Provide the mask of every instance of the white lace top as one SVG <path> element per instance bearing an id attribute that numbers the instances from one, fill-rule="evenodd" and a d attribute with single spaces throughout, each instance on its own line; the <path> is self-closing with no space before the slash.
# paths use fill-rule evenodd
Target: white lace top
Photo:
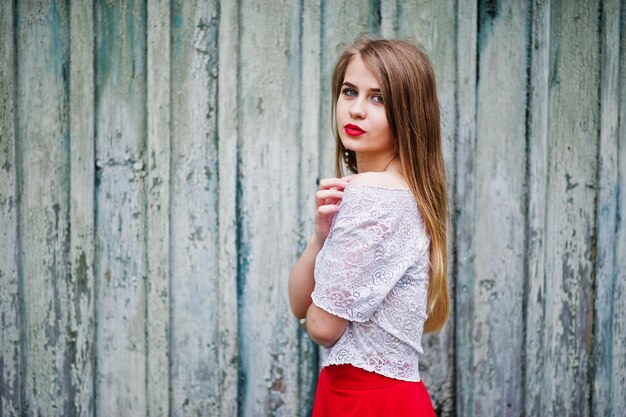
<path id="1" fill-rule="evenodd" d="M 396 189 L 365 185 L 348 185 L 323 247 L 317 256 L 315 266 L 315 286 L 312 296 L 313 303 L 326 311 L 350 321 L 342 337 L 330 348 L 322 348 L 322 366 L 337 364 L 348 364 L 392 378 L 409 381 L 419 381 L 418 360 L 423 351 L 421 341 L 426 314 L 429 261 L 429 238 L 412 193 L 407 189 Z"/>

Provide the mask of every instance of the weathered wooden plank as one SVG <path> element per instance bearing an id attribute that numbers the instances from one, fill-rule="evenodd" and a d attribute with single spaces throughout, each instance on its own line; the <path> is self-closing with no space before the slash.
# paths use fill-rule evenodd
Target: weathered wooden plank
<path id="1" fill-rule="evenodd" d="M 544 243 L 545 268 L 543 276 L 529 276 L 533 286 L 539 280 L 545 282 L 541 299 L 528 299 L 528 309 L 539 308 L 543 313 L 539 325 L 543 330 L 541 341 L 528 341 L 541 352 L 528 354 L 529 369 L 537 370 L 539 375 L 528 373 L 526 378 L 529 385 L 541 380 L 541 389 L 529 388 L 529 392 L 537 392 L 538 398 L 528 397 L 527 406 L 537 415 L 590 415 L 589 400 L 591 386 L 587 385 L 592 336 L 593 296 L 592 292 L 595 212 L 596 164 L 599 120 L 598 107 L 598 6 L 596 2 L 563 2 L 551 3 L 549 68 L 546 129 L 548 158 L 544 176 L 539 181 L 545 181 L 545 215 L 545 238 Z M 538 102 L 538 107 L 532 107 L 533 117 L 541 117 L 542 103 Z M 542 367 L 531 362 L 538 356 L 542 357 Z M 537 336 L 529 332 L 527 338 Z"/>
<path id="2" fill-rule="evenodd" d="M 616 273 L 617 263 L 616 257 L 617 239 L 619 174 L 618 158 L 619 154 L 618 130 L 620 105 L 619 100 L 620 91 L 619 74 L 620 6 L 618 1 L 605 1 L 602 8 L 601 70 L 600 123 L 600 140 L 598 158 L 598 182 L 597 215 L 596 219 L 597 241 L 596 283 L 593 348 L 593 356 L 592 415 L 623 415 L 625 411 L 618 412 L 619 406 L 615 408 L 612 399 L 612 391 L 618 392 L 620 388 L 612 386 L 613 358 L 612 351 L 614 342 L 612 325 L 615 302 L 614 296 L 618 277 Z"/>
<path id="3" fill-rule="evenodd" d="M 626 214 L 626 84 L 624 80 L 626 75 L 626 10 L 626 5 L 621 1 L 621 28 L 619 40 L 615 38 L 615 32 L 607 31 L 607 35 L 613 33 L 613 43 L 608 46 L 611 50 L 619 49 L 618 58 L 620 62 L 616 79 L 619 80 L 619 92 L 618 101 L 614 102 L 612 97 L 603 102 L 609 107 L 617 105 L 619 110 L 619 123 L 617 137 L 617 182 L 615 186 L 618 191 L 619 198 L 617 202 L 616 213 L 618 221 L 616 225 L 615 238 L 614 271 L 612 277 L 613 293 L 610 301 L 612 305 L 611 330 L 611 344 L 610 373 L 606 376 L 611 379 L 604 383 L 610 386 L 608 415 L 626 415 L 626 277 Z M 613 2 L 611 7 L 607 8 L 606 14 L 618 11 Z M 612 119 L 607 117 L 607 122 Z M 615 117 L 611 113 L 611 118 Z"/>
<path id="4" fill-rule="evenodd" d="M 379 30 L 380 23 L 377 19 L 379 10 L 374 2 L 364 2 L 356 0 L 350 0 L 336 1 L 322 0 L 321 5 L 322 33 L 321 38 L 321 102 L 319 134 L 320 138 L 320 178 L 335 177 L 334 163 L 335 151 L 335 142 L 331 128 L 331 91 L 330 86 L 332 71 L 338 57 L 338 47 L 339 43 L 348 44 L 352 43 L 358 34 L 362 32 L 368 32 L 376 35 Z"/>
<path id="5" fill-rule="evenodd" d="M 238 147 L 240 140 L 238 125 L 239 118 L 238 103 L 239 94 L 238 85 L 238 63 L 239 25 L 239 11 L 237 2 L 225 2 L 220 5 L 219 28 L 219 67 L 218 90 L 223 93 L 218 95 L 219 202 L 219 262 L 218 337 L 219 351 L 218 355 L 219 385 L 219 417 L 238 416 L 238 357 L 239 347 L 238 324 L 237 271 L 238 252 L 237 247 L 237 193 Z"/>
<path id="6" fill-rule="evenodd" d="M 532 4 L 531 48 L 530 52 L 528 144 L 528 175 L 527 260 L 526 319 L 525 368 L 524 384 L 525 394 L 525 411 L 528 416 L 543 416 L 541 396 L 546 380 L 544 370 L 544 357 L 542 353 L 542 347 L 545 339 L 544 318 L 546 267 L 545 263 L 547 190 L 546 174 L 548 169 L 548 108 L 550 48 L 551 3 L 543 0 L 534 0 Z"/>
<path id="7" fill-rule="evenodd" d="M 488 4 L 479 2 L 478 63 L 475 163 L 474 270 L 475 278 L 469 290 L 474 304 L 470 317 L 465 317 L 471 327 L 471 339 L 463 341 L 456 348 L 471 351 L 471 361 L 458 363 L 461 367 L 471 370 L 471 384 L 461 388 L 460 394 L 467 403 L 467 416 L 518 416 L 523 403 L 522 356 L 524 340 L 523 297 L 525 276 L 526 154 L 526 94 L 528 33 L 527 28 L 527 6 L 522 2 Z"/>
<path id="8" fill-rule="evenodd" d="M 613 282 L 611 344 L 610 393 L 610 403 L 609 414 L 614 415 L 626 415 L 626 282 L 626 222 L 622 221 L 626 218 L 626 165 L 626 104 L 626 84 L 623 80 L 626 73 L 626 34 L 623 29 L 626 22 L 626 12 L 624 4 L 622 3 L 621 59 L 620 72 L 621 81 L 619 106 L 620 110 L 620 121 L 618 141 L 619 181 L 617 186 L 620 191 L 618 205 L 618 218 L 622 220 L 618 224 L 615 240 L 615 271 L 612 278 Z"/>
<path id="9" fill-rule="evenodd" d="M 449 196 L 449 212 L 454 214 L 454 181 L 456 170 L 455 163 L 456 115 L 456 58 L 455 54 L 456 30 L 455 1 L 426 2 L 421 0 L 399 2 L 396 6 L 395 24 L 397 28 L 395 36 L 409 39 L 421 46 L 430 57 L 436 74 L 441 113 L 442 144 L 447 173 Z M 450 319 L 442 333 L 424 335 L 423 342 L 425 352 L 420 363 L 420 373 L 429 391 L 436 411 L 439 416 L 452 416 L 454 411 L 454 315 L 450 313 Z M 450 293 L 454 295 L 454 252 L 452 246 L 454 242 L 454 223 L 451 221 L 448 236 L 448 272 Z M 386 27 L 384 13 L 380 28 Z M 451 302 L 451 313 L 455 305 Z"/>
<path id="10" fill-rule="evenodd" d="M 302 253 L 314 231 L 315 193 L 318 187 L 319 170 L 320 106 L 321 47 L 320 43 L 322 23 L 321 18 L 321 0 L 308 0 L 303 2 L 302 9 L 301 59 L 300 108 L 301 127 L 297 133 L 298 140 L 301 144 L 299 159 L 299 181 L 297 201 L 298 205 L 298 254 Z M 293 322 L 292 328 L 297 329 L 299 346 L 298 369 L 298 415 L 303 417 L 311 415 L 319 368 L 316 344 L 310 339 L 305 329 Z M 297 259 L 292 259 L 294 264 Z"/>
<path id="11" fill-rule="evenodd" d="M 146 416 L 147 412 L 146 372 L 146 282 L 147 276 L 145 207 L 146 203 L 145 187 L 146 103 L 146 10 L 143 2 L 115 3 L 100 0 L 96 6 L 96 148 L 96 224 L 95 228 L 96 242 L 95 252 L 96 308 L 96 415 Z"/>
<path id="12" fill-rule="evenodd" d="M 170 211 L 170 101 L 170 1 L 158 0 L 147 2 L 147 147 L 146 152 L 147 158 L 147 231 L 147 388 L 147 416 L 168 416 L 170 408 L 169 399 L 169 331 L 170 319 L 169 315 L 170 299 L 169 288 L 170 268 L 169 255 Z"/>
<path id="13" fill-rule="evenodd" d="M 286 1 L 268 3 L 254 0 L 242 2 L 240 10 L 241 39 L 240 48 L 240 133 L 242 140 L 240 147 L 239 191 L 240 253 L 239 288 L 240 312 L 240 414 L 247 416 L 293 416 L 297 414 L 298 376 L 298 340 L 287 298 L 287 279 L 291 266 L 286 260 L 293 261 L 297 257 L 299 228 L 298 215 L 298 165 L 300 125 L 300 4 Z"/>
<path id="14" fill-rule="evenodd" d="M 17 145 L 16 149 L 19 183 L 18 191 L 19 199 L 18 219 L 20 276 L 22 304 L 21 315 L 23 330 L 20 340 L 22 348 L 23 396 L 22 413 L 26 415 L 70 415 L 72 409 L 70 339 L 69 306 L 71 298 L 68 285 L 70 276 L 69 261 L 69 112 L 68 87 L 69 65 L 69 15 L 65 3 L 43 2 L 18 2 L 17 41 L 18 61 L 17 94 Z"/>
<path id="15" fill-rule="evenodd" d="M 219 276 L 219 211 L 218 144 L 216 123 L 218 54 L 217 36 L 218 24 L 217 5 L 211 1 L 200 0 L 195 2 L 177 1 L 172 4 L 173 27 L 172 60 L 172 103 L 171 230 L 171 336 L 172 366 L 171 371 L 172 411 L 173 415 L 217 415 L 219 406 L 219 370 L 216 366 L 219 360 L 218 334 Z"/>
<path id="16" fill-rule="evenodd" d="M 95 245 L 94 240 L 95 209 L 94 192 L 95 179 L 94 102 L 94 25 L 93 2 L 72 2 L 70 6 L 70 42 L 71 64 L 69 69 L 70 133 L 70 254 L 71 268 L 69 286 L 71 296 L 70 311 L 69 357 L 71 369 L 70 389 L 72 394 L 72 415 L 89 416 L 94 415 L 94 382 L 95 324 L 94 308 L 95 287 L 93 265 Z"/>
<path id="17" fill-rule="evenodd" d="M 405 6 L 407 2 L 400 2 L 399 5 L 397 0 L 390 0 L 381 2 L 380 3 L 380 35 L 385 38 L 394 38 L 398 36 L 399 20 L 404 20 L 406 16 L 402 15 L 399 11 L 399 8 Z M 406 25 L 405 23 L 404 27 L 409 26 L 409 31 L 412 31 L 411 25 Z"/>
<path id="18" fill-rule="evenodd" d="M 0 2 L 0 54 L 3 58 L 0 62 L 0 416 L 15 417 L 21 414 L 20 378 L 20 336 L 18 254 L 18 203 L 16 165 L 17 160 L 16 149 L 16 126 L 15 121 L 16 101 L 16 65 L 14 11 L 12 2 Z"/>
<path id="19" fill-rule="evenodd" d="M 474 229 L 476 210 L 475 158 L 476 152 L 476 105 L 477 94 L 476 90 L 477 76 L 477 7 L 473 2 L 462 0 L 457 3 L 457 27 L 456 40 L 457 84 L 456 88 L 457 140 L 455 155 L 456 167 L 454 207 L 456 208 L 454 220 L 456 233 L 456 281 L 453 292 L 456 305 L 454 321 L 456 358 L 455 371 L 456 377 L 455 381 L 456 397 L 455 411 L 456 415 L 470 415 L 473 398 L 473 369 L 467 366 L 473 362 L 473 350 L 466 348 L 472 345 L 473 323 L 470 319 L 476 307 L 472 294 L 476 279 L 474 263 L 475 256 Z"/>

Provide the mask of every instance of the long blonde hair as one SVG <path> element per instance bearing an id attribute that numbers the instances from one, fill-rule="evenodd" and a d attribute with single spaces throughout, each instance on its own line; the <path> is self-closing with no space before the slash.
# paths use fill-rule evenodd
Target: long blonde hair
<path id="1" fill-rule="evenodd" d="M 385 110 L 405 178 L 414 196 L 430 237 L 430 263 L 427 312 L 428 316 L 424 326 L 424 332 L 433 332 L 441 330 L 447 320 L 449 312 L 449 295 L 447 281 L 447 234 L 448 212 L 446 176 L 441 143 L 439 102 L 437 96 L 435 75 L 429 59 L 426 54 L 408 41 L 400 40 L 372 39 L 362 35 L 352 44 L 343 50 L 332 74 L 332 125 L 336 143 L 335 171 L 338 177 L 344 176 L 342 166 L 345 159 L 350 172 L 357 173 L 356 156 L 353 151 L 346 151 L 339 137 L 336 121 L 336 105 L 347 68 L 354 56 L 358 55 L 379 82 Z"/>

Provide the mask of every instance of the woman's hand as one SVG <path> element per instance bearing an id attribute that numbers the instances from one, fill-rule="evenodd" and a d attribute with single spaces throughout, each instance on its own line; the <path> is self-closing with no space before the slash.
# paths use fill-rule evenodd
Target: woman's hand
<path id="1" fill-rule="evenodd" d="M 352 176 L 347 176 L 340 178 L 327 178 L 321 180 L 319 189 L 316 193 L 315 237 L 318 241 L 322 245 L 329 233 L 332 221 L 339 208 L 339 205 L 343 197 L 343 190 L 348 184 Z"/>

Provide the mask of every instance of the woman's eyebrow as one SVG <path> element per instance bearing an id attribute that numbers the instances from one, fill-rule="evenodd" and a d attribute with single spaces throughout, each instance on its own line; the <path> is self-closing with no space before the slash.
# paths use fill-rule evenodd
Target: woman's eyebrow
<path id="1" fill-rule="evenodd" d="M 358 90 L 358 87 L 348 81 L 344 81 L 342 85 L 343 86 L 345 86 Z M 370 88 L 369 91 L 374 92 L 379 92 L 382 91 L 378 88 Z"/>

